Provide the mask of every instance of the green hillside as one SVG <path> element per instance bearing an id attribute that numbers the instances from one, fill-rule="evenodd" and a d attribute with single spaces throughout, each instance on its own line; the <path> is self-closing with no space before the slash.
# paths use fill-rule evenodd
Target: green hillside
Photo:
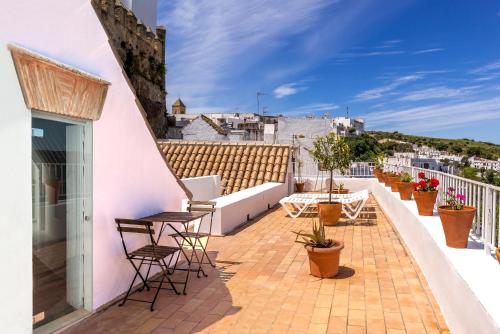
<path id="1" fill-rule="evenodd" d="M 385 139 L 389 139 L 409 142 L 414 144 L 432 147 L 439 150 L 446 151 L 460 155 L 472 156 L 476 156 L 487 159 L 494 160 L 498 159 L 500 156 L 500 146 L 492 143 L 477 141 L 465 138 L 461 139 L 452 139 L 428 137 L 422 136 L 408 135 L 397 132 L 371 131 L 367 131 L 368 134 L 378 140 Z"/>

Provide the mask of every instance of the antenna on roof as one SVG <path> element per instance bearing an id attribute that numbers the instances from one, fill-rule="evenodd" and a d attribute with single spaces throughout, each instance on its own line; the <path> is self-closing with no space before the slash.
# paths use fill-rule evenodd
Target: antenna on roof
<path id="1" fill-rule="evenodd" d="M 349 106 L 346 106 L 346 118 L 350 117 L 349 116 Z"/>

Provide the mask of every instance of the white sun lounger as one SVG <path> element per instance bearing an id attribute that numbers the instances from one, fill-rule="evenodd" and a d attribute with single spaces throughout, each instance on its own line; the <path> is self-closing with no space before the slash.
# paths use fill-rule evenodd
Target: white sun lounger
<path id="1" fill-rule="evenodd" d="M 328 200 L 330 194 L 315 194 L 303 193 L 301 194 L 294 194 L 280 200 L 280 203 L 289 216 L 293 218 L 297 218 L 303 213 L 307 211 L 311 206 L 317 204 L 318 202 Z M 348 218 L 353 220 L 357 218 L 369 197 L 368 189 L 357 192 L 348 194 L 332 194 L 332 200 L 342 203 L 342 211 Z"/>

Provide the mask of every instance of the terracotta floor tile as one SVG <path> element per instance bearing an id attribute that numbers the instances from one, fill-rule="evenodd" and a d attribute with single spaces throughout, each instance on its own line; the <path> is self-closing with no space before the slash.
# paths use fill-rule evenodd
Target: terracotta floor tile
<path id="1" fill-rule="evenodd" d="M 301 245 L 295 243 L 292 231 L 310 229 L 311 223 L 309 218 L 291 219 L 279 208 L 270 211 L 226 237 L 212 237 L 207 251 L 217 264 L 217 269 L 207 268 L 208 278 L 198 278 L 194 275 L 190 277 L 187 296 L 175 295 L 168 291 L 160 291 L 155 312 L 150 312 L 147 305 L 131 302 L 120 308 L 115 305 L 102 312 L 97 313 L 67 330 L 64 333 L 202 333 L 330 333 L 334 334 L 347 333 L 444 333 L 448 331 L 445 321 L 422 273 L 387 219 L 371 197 L 366 206 L 375 208 L 376 220 L 368 224 L 345 222 L 333 227 L 327 227 L 327 236 L 344 241 L 345 247 L 341 255 L 341 278 L 321 279 L 310 276 L 307 254 Z M 175 273 L 174 280 L 182 280 L 184 273 Z M 150 292 L 141 297 L 151 297 L 154 291 Z"/>

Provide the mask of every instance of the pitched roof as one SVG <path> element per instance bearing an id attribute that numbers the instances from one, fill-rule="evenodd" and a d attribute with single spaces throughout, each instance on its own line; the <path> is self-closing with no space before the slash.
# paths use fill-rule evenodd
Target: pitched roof
<path id="1" fill-rule="evenodd" d="M 173 106 L 180 106 L 185 107 L 185 105 L 179 97 L 172 105 Z"/>
<path id="2" fill-rule="evenodd" d="M 245 142 L 211 142 L 168 140 L 160 140 L 158 143 L 167 160 L 174 171 L 179 178 L 195 177 L 213 175 L 219 175 L 221 179 L 221 194 L 225 195 L 268 182 L 285 182 L 290 154 L 290 145 L 275 145 Z"/>
<path id="3" fill-rule="evenodd" d="M 205 121 L 207 123 L 215 130 L 220 134 L 223 135 L 227 135 L 227 132 L 221 126 L 216 123 L 210 118 L 204 115 L 201 115 L 201 119 Z"/>

